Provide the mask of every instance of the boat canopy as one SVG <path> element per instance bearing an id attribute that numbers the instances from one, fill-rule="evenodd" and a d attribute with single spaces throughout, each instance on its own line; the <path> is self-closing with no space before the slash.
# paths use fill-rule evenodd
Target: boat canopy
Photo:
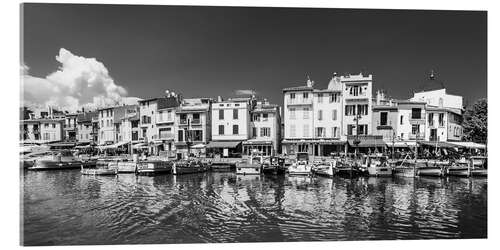
<path id="1" fill-rule="evenodd" d="M 207 148 L 235 148 L 242 142 L 238 141 L 211 141 L 207 146 Z"/>
<path id="2" fill-rule="evenodd" d="M 458 145 L 456 146 L 462 147 L 476 149 L 485 149 L 487 145 L 473 142 L 448 142 L 451 144 Z"/>

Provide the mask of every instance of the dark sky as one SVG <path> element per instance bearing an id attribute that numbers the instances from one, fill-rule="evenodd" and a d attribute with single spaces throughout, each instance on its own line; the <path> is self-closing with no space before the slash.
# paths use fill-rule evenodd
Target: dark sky
<path id="1" fill-rule="evenodd" d="M 282 88 L 304 84 L 307 74 L 316 82 L 316 87 L 325 89 L 333 73 L 359 73 L 362 69 L 374 75 L 374 89 L 385 89 L 392 97 L 409 98 L 412 89 L 417 88 L 428 76 L 431 69 L 435 70 L 439 78 L 444 81 L 449 93 L 461 95 L 469 103 L 486 96 L 487 82 L 487 12 L 457 11 L 351 10 L 347 9 L 251 8 L 102 5 L 82 5 L 26 4 L 24 8 L 24 61 L 30 68 L 30 75 L 43 77 L 60 67 L 55 59 L 60 47 L 65 48 L 77 55 L 95 58 L 104 63 L 117 84 L 125 87 L 130 95 L 143 98 L 158 96 L 167 88 L 181 93 L 186 97 L 217 96 L 232 97 L 235 89 L 255 89 L 260 96 L 282 105 Z"/>

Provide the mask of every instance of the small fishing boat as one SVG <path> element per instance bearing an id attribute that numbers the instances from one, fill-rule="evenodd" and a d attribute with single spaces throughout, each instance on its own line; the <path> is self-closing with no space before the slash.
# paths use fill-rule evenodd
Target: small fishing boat
<path id="1" fill-rule="evenodd" d="M 181 160 L 174 163 L 173 164 L 172 169 L 172 173 L 175 175 L 198 173 L 206 172 L 208 170 L 208 166 L 202 163 L 201 161 L 197 160 Z"/>
<path id="2" fill-rule="evenodd" d="M 234 170 L 235 166 L 234 164 L 224 163 L 213 163 L 213 162 L 208 165 L 208 166 L 212 171 L 219 172 L 228 172 Z"/>
<path id="3" fill-rule="evenodd" d="M 117 162 L 116 164 L 116 168 L 119 174 L 120 173 L 136 173 L 138 168 L 138 164 L 137 162 L 129 161 L 123 161 L 121 162 Z"/>
<path id="4" fill-rule="evenodd" d="M 416 165 L 417 171 L 417 175 L 420 176 L 431 176 L 440 177 L 444 176 L 445 170 L 445 165 L 447 165 L 443 162 L 438 161 L 434 160 L 427 160 L 425 161 L 417 161 Z"/>
<path id="5" fill-rule="evenodd" d="M 336 170 L 336 174 L 340 176 L 349 177 L 350 177 L 361 175 L 365 173 L 360 169 L 359 164 L 358 162 L 352 159 L 345 159 L 343 160 L 339 160 L 337 163 Z"/>
<path id="6" fill-rule="evenodd" d="M 98 168 L 92 169 L 85 169 L 82 165 L 81 169 L 81 173 L 84 175 L 114 175 L 118 174 L 118 173 L 117 169 Z"/>
<path id="7" fill-rule="evenodd" d="M 379 155 L 370 155 L 368 156 L 364 156 L 362 160 L 361 167 L 363 169 L 367 172 L 369 176 L 392 176 L 392 169 L 389 165 L 387 161 L 387 156 Z"/>
<path id="8" fill-rule="evenodd" d="M 308 153 L 297 153 L 297 161 L 292 164 L 288 169 L 289 175 L 307 175 L 311 174 L 312 163 L 311 165 L 309 162 L 309 158 Z"/>
<path id="9" fill-rule="evenodd" d="M 335 159 L 334 161 L 326 162 L 327 161 L 323 162 L 314 165 L 311 171 L 316 175 L 328 177 L 333 177 L 336 173 L 336 165 L 337 161 Z"/>
<path id="10" fill-rule="evenodd" d="M 405 157 L 405 158 L 393 161 L 389 161 L 389 165 L 393 167 L 392 168 L 393 176 L 397 177 L 414 178 L 416 175 L 416 160 L 414 159 L 410 159 L 410 155 L 408 153 Z"/>
<path id="11" fill-rule="evenodd" d="M 246 158 L 241 161 L 241 162 L 236 163 L 236 174 L 249 175 L 258 175 L 261 173 L 263 161 L 263 157 L 261 156 L 254 156 L 253 154 L 249 157 L 251 158 Z"/>
<path id="12" fill-rule="evenodd" d="M 147 175 L 162 174 L 171 173 L 173 169 L 173 163 L 170 161 L 144 161 L 136 164 L 137 169 L 136 173 L 140 175 Z"/>
<path id="13" fill-rule="evenodd" d="M 456 161 L 450 163 L 450 164 L 446 169 L 446 175 L 450 176 L 469 177 L 471 168 L 470 167 L 470 161 L 468 161 L 464 158 L 463 158 Z"/>
<path id="14" fill-rule="evenodd" d="M 487 157 L 483 156 L 472 156 L 471 158 L 470 156 L 471 172 L 471 176 L 480 177 L 487 177 Z"/>
<path id="15" fill-rule="evenodd" d="M 33 166 L 35 161 L 47 155 L 48 154 L 50 154 L 50 151 L 39 151 L 35 152 L 23 152 L 20 157 L 20 167 L 23 169 L 27 169 Z"/>
<path id="16" fill-rule="evenodd" d="M 61 151 L 54 151 L 35 160 L 33 166 L 28 168 L 30 170 L 50 170 L 71 169 L 79 169 L 83 165 L 81 160 L 77 159 L 72 152 L 67 150 Z"/>

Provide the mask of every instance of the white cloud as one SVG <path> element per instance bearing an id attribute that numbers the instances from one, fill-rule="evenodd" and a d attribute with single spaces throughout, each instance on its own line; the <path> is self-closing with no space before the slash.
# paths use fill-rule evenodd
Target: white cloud
<path id="1" fill-rule="evenodd" d="M 55 59 L 61 64 L 58 70 L 50 74 L 44 78 L 35 77 L 28 74 L 29 67 L 24 64 L 21 67 L 21 92 L 24 105 L 33 106 L 44 107 L 48 105 L 73 112 L 83 107 L 92 109 L 100 107 L 120 104 L 124 102 L 133 102 L 133 98 L 126 98 L 127 92 L 124 88 L 116 84 L 105 66 L 94 58 L 87 58 L 73 54 L 62 47 Z"/>
<path id="2" fill-rule="evenodd" d="M 256 91 L 248 89 L 239 89 L 234 91 L 235 95 L 256 95 L 257 93 Z"/>

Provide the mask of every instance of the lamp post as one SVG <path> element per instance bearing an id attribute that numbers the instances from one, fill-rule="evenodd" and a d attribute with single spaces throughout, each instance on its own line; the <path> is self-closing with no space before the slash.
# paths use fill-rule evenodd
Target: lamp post
<path id="1" fill-rule="evenodd" d="M 187 149 L 187 158 L 189 158 L 190 154 L 191 139 L 190 127 L 190 119 L 187 119 L 187 127 L 184 128 L 185 133 L 185 137 Z"/>
<path id="2" fill-rule="evenodd" d="M 354 119 L 356 122 L 356 136 L 354 141 L 353 142 L 355 146 L 355 158 L 357 158 L 358 148 L 359 143 L 360 145 L 359 134 L 359 128 L 358 123 L 359 125 L 359 119 L 361 119 L 361 114 L 358 113 Z"/>

